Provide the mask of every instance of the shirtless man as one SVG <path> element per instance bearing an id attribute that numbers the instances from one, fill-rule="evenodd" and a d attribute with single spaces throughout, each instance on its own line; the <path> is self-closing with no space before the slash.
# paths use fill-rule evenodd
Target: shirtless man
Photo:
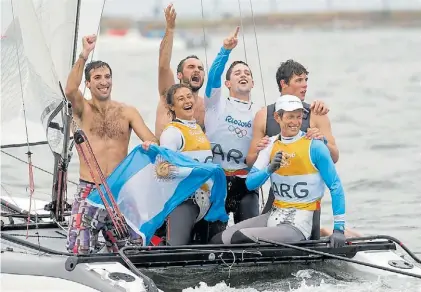
<path id="1" fill-rule="evenodd" d="M 69 75 L 66 86 L 65 95 L 72 104 L 74 120 L 86 135 L 104 176 L 108 176 L 114 169 L 128 154 L 128 146 L 132 128 L 141 141 L 159 142 L 146 125 L 136 108 L 111 100 L 112 78 L 112 70 L 107 63 L 100 61 L 95 61 L 87 64 L 85 70 L 85 80 L 86 86 L 90 91 L 92 100 L 85 99 L 79 89 L 83 74 L 84 67 L 90 53 L 95 48 L 96 40 L 95 34 L 82 38 L 83 49 Z M 72 208 L 72 216 L 70 222 L 67 245 L 68 252 L 79 253 L 88 253 L 98 248 L 97 240 L 99 231 L 103 233 L 110 251 L 115 251 L 112 246 L 113 228 L 109 223 L 110 219 L 106 211 L 89 205 L 85 200 L 89 194 L 95 187 L 95 185 L 88 166 L 81 155 L 79 155 L 80 167 L 80 181 Z M 95 181 L 101 182 L 95 170 Z"/>
<path id="2" fill-rule="evenodd" d="M 160 96 L 160 100 L 157 107 L 155 127 L 155 134 L 157 138 L 159 138 L 165 126 L 171 122 L 172 120 L 168 114 L 168 110 L 165 98 L 166 98 L 166 92 L 171 86 L 175 84 L 174 75 L 170 67 L 171 56 L 172 52 L 175 25 L 176 13 L 171 3 L 164 11 L 166 20 L 166 31 L 164 37 L 161 42 L 159 56 L 158 81 L 158 88 Z M 196 55 L 190 55 L 180 61 L 177 67 L 177 79 L 182 83 L 190 85 L 195 101 L 195 112 L 194 117 L 198 124 L 204 129 L 204 116 L 205 114 L 204 101 L 203 97 L 198 96 L 199 90 L 203 87 L 205 73 L 203 64 Z"/>

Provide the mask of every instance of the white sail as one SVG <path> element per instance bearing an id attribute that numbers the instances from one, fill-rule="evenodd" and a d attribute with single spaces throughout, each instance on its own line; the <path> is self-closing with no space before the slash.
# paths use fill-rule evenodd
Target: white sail
<path id="1" fill-rule="evenodd" d="M 58 79 L 64 87 L 70 70 L 71 71 L 73 54 L 77 57 L 82 50 L 82 37 L 89 34 L 97 34 L 101 17 L 104 0 L 45 0 L 33 0 L 35 4 L 37 15 L 45 37 L 45 41 L 49 49 L 58 75 Z M 74 54 L 74 41 L 76 26 L 77 25 L 77 31 L 76 50 Z M 97 48 L 94 53 L 94 59 L 98 53 Z M 77 15 L 79 2 L 80 4 L 79 15 Z M 78 16 L 78 25 L 76 22 Z"/>
<path id="2" fill-rule="evenodd" d="M 37 142 L 45 139 L 45 132 L 41 124 L 41 116 L 46 106 L 59 103 L 63 99 L 49 51 L 44 41 L 44 36 L 37 18 L 32 1 L 11 1 L 8 6 L 2 1 L 2 17 L 8 9 L 8 18 L 11 22 L 7 25 L 2 24 L 1 56 L 2 60 L 1 80 L 2 92 L 1 104 L 2 118 L 2 144 L 25 143 L 28 135 L 29 142 Z M 27 124 L 25 128 L 25 115 Z M 22 99 L 25 105 L 23 106 Z"/>
<path id="3" fill-rule="evenodd" d="M 25 144 L 27 140 L 27 134 L 30 143 L 48 140 L 50 148 L 53 152 L 61 153 L 63 135 L 61 131 L 49 129 L 47 136 L 45 123 L 64 98 L 58 83 L 65 87 L 67 78 L 72 66 L 75 32 L 77 32 L 77 43 L 76 58 L 81 50 L 81 40 L 84 35 L 97 33 L 104 3 L 104 0 L 1 0 L 1 145 L 14 144 Z M 28 184 L 25 178 L 27 171 L 27 166 L 2 154 L 2 184 L 16 185 L 17 189 L 23 188 Z M 29 149 L 33 152 L 32 160 L 34 164 L 52 172 L 54 163 L 47 145 Z M 41 190 L 46 193 L 50 193 L 51 187 L 51 178 L 36 171 L 35 176 L 36 190 Z M 21 159 L 26 160 L 26 147 L 10 149 L 5 149 L 7 153 L 11 153 Z M 53 121 L 62 126 L 62 117 L 60 112 Z M 25 103 L 27 132 L 26 131 L 22 100 L 22 96 Z M 71 167 L 77 167 L 77 158 L 73 157 Z M 69 175 L 72 180 L 78 171 L 74 169 Z M 79 25 L 76 31 L 78 5 L 79 4 Z M 85 87 L 82 81 L 81 90 Z"/>
<path id="4" fill-rule="evenodd" d="M 81 51 L 81 40 L 84 35 L 97 33 L 101 16 L 104 0 L 81 0 L 79 14 L 77 15 L 79 0 L 13 0 L 15 1 L 1 1 L 2 9 L 2 96 L 1 102 L 2 109 L 2 145 L 26 143 L 26 131 L 23 113 L 22 96 L 25 102 L 29 142 L 36 142 L 45 140 L 45 124 L 43 130 L 40 122 L 42 111 L 51 104 L 51 111 L 62 99 L 62 94 L 58 84 L 59 80 L 64 88 L 71 68 L 73 56 L 75 33 L 78 33 L 76 55 Z M 60 133 L 50 129 L 50 134 L 52 150 L 61 151 L 54 148 L 61 144 Z M 60 116 L 54 120 L 61 126 Z M 79 16 L 78 32 L 76 31 L 77 16 Z M 81 83 L 82 91 L 85 85 Z"/>
<path id="5" fill-rule="evenodd" d="M 74 44 L 76 20 L 78 9 L 78 0 L 33 0 L 39 24 L 45 37 L 44 41 L 49 49 L 52 60 L 57 73 L 57 76 L 63 87 L 65 86 L 67 77 L 72 65 L 73 52 Z"/>

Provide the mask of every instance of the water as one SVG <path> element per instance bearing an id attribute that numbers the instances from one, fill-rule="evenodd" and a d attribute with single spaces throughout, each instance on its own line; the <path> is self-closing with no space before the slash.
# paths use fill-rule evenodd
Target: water
<path id="1" fill-rule="evenodd" d="M 421 111 L 421 59 L 419 55 L 421 44 L 421 29 L 373 29 L 344 31 L 296 30 L 285 29 L 274 31 L 257 29 L 259 51 L 258 55 L 253 32 L 246 32 L 245 41 L 247 49 L 245 54 L 242 37 L 230 60 L 247 58 L 255 76 L 255 87 L 252 94 L 253 101 L 261 105 L 273 102 L 278 95 L 275 79 L 276 68 L 281 61 L 291 58 L 303 63 L 310 70 L 307 101 L 318 99 L 325 101 L 331 109 L 329 114 L 333 132 L 340 151 L 340 157 L 337 167 L 346 192 L 347 204 L 347 226 L 367 235 L 374 234 L 386 234 L 399 238 L 412 250 L 421 252 L 421 225 L 420 221 L 421 197 L 417 182 L 421 180 L 421 129 L 418 116 Z M 137 106 L 150 129 L 154 129 L 155 112 L 158 99 L 157 82 L 158 50 L 126 53 L 123 46 L 122 51 L 108 53 L 106 48 L 98 47 L 101 58 L 111 65 L 114 75 L 113 98 Z M 298 275 L 282 281 L 271 281 L 269 288 L 257 285 L 236 289 L 228 287 L 227 283 L 205 284 L 184 291 L 344 291 L 421 291 L 420 281 L 379 280 L 366 283 L 333 281 L 329 277 L 316 274 L 309 279 L 320 279 L 314 288 L 306 276 Z M 6 196 L 6 190 L 18 196 L 26 196 L 27 172 L 26 165 L 2 154 L 2 196 Z M 210 66 L 222 43 L 224 35 L 207 35 L 212 45 L 206 52 L 202 49 L 173 51 L 172 68 L 176 67 L 179 60 L 189 54 L 196 54 Z M 51 176 L 35 169 L 35 184 L 38 197 L 49 200 Z M 47 147 L 32 147 L 33 163 L 48 170 L 52 170 L 52 159 Z M 331 202 L 328 192 L 323 201 L 322 225 L 330 228 L 332 220 Z M 78 180 L 77 153 L 75 153 L 70 168 L 69 178 L 74 181 Z M 24 159 L 26 149 L 14 149 L 6 151 Z M 134 136 L 130 145 L 131 149 L 140 141 Z M 75 185 L 69 185 L 69 195 L 75 191 Z M 260 77 L 259 67 L 262 67 L 263 83 Z"/>

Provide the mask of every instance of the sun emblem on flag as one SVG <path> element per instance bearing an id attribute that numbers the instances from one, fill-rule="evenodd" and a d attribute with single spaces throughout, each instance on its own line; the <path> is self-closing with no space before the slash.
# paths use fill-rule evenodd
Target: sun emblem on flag
<path id="1" fill-rule="evenodd" d="M 155 178 L 159 181 L 168 181 L 172 180 L 177 176 L 178 172 L 178 168 L 174 165 L 165 160 L 164 160 L 162 156 L 158 155 L 156 158 L 155 165 L 154 163 L 155 171 Z"/>

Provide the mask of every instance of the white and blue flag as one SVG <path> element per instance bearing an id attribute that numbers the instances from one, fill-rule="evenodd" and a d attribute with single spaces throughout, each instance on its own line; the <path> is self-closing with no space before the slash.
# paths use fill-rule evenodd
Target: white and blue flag
<path id="1" fill-rule="evenodd" d="M 229 219 L 225 209 L 225 200 L 227 195 L 225 174 L 221 166 L 211 163 L 201 163 L 194 160 L 181 153 L 151 144 L 149 150 L 144 150 L 140 144 L 132 150 L 129 154 L 115 169 L 107 179 L 109 187 L 121 211 L 130 227 L 142 237 L 145 245 L 149 244 L 151 238 L 159 227 L 163 224 L 168 215 L 178 206 L 187 199 L 209 179 L 212 183 L 212 187 L 210 191 L 210 198 L 211 206 L 204 219 L 211 222 L 219 220 L 226 223 Z M 104 208 L 101 198 L 97 190 L 93 190 L 87 199 L 93 206 Z M 101 190 L 111 205 L 109 198 L 103 185 Z"/>

